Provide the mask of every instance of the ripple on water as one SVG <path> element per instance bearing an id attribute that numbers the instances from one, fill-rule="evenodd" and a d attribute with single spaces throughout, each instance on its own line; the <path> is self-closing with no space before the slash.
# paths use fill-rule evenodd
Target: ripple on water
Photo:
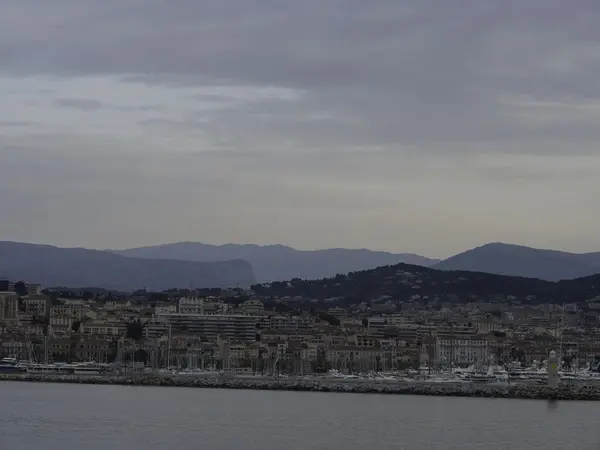
<path id="1" fill-rule="evenodd" d="M 583 450 L 600 448 L 600 438 L 596 423 L 598 404 L 590 402 L 560 402 L 467 398 L 342 394 L 266 391 L 95 386 L 33 383 L 0 383 L 0 450 L 61 450 L 75 448 L 90 450 L 128 450 L 140 448 L 147 450 L 211 449 L 278 450 L 342 449 L 347 450 L 382 449 L 438 449 L 535 450 L 574 449 Z"/>

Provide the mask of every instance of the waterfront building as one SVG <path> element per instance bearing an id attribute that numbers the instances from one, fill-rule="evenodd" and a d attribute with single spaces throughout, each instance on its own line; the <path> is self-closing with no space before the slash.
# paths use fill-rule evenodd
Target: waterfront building
<path id="1" fill-rule="evenodd" d="M 252 342 L 256 340 L 256 331 L 257 317 L 247 315 L 183 314 L 178 314 L 167 314 L 158 316 L 158 319 L 166 322 L 171 328 L 171 334 L 181 334 L 198 335 L 208 340 L 214 340 L 219 336 L 226 338 L 243 342 Z"/>
<path id="2" fill-rule="evenodd" d="M 480 336 L 474 335 L 448 334 L 442 334 L 438 333 L 435 338 L 435 351 L 436 363 L 444 365 L 451 364 L 461 366 L 470 365 L 478 363 L 481 364 L 485 363 L 490 356 L 488 353 L 488 341 Z"/>

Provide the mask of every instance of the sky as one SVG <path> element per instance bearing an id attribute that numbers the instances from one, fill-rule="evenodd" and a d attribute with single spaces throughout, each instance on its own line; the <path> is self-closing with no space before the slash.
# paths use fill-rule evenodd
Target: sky
<path id="1" fill-rule="evenodd" d="M 122 248 L 173 242 L 284 244 L 303 249 L 339 247 L 411 252 L 442 258 L 487 242 L 503 242 L 580 252 L 600 250 L 599 226 L 600 170 L 600 4 L 595 0 L 455 0 L 447 2 L 432 0 L 177 0 L 0 0 L 0 240 L 98 248 Z"/>

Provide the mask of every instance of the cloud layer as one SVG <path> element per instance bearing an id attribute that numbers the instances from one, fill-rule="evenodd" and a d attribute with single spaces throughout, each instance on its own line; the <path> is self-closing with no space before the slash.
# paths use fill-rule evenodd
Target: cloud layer
<path id="1" fill-rule="evenodd" d="M 428 0 L 360 2 L 356 0 L 287 2 L 264 0 L 191 1 L 117 0 L 3 0 L 0 20 L 0 163 L 4 173 L 0 181 L 0 207 L 9 213 L 0 223 L 0 239 L 112 248 L 175 241 L 281 243 L 307 248 L 340 246 L 377 248 L 442 256 L 489 241 L 504 241 L 579 251 L 600 249 L 596 235 L 600 215 L 591 208 L 598 196 L 600 93 L 599 6 L 593 1 L 530 0 L 436 2 Z"/>

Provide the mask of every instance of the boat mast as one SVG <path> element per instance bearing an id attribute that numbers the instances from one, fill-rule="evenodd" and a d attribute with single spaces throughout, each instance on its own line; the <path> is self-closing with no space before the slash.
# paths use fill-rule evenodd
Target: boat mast
<path id="1" fill-rule="evenodd" d="M 48 363 L 48 338 L 46 334 L 44 337 L 44 364 L 47 365 Z"/>
<path id="2" fill-rule="evenodd" d="M 168 337 L 167 356 L 167 368 L 170 367 L 171 357 L 171 342 L 172 330 L 171 325 L 169 322 L 168 333 Z"/>

